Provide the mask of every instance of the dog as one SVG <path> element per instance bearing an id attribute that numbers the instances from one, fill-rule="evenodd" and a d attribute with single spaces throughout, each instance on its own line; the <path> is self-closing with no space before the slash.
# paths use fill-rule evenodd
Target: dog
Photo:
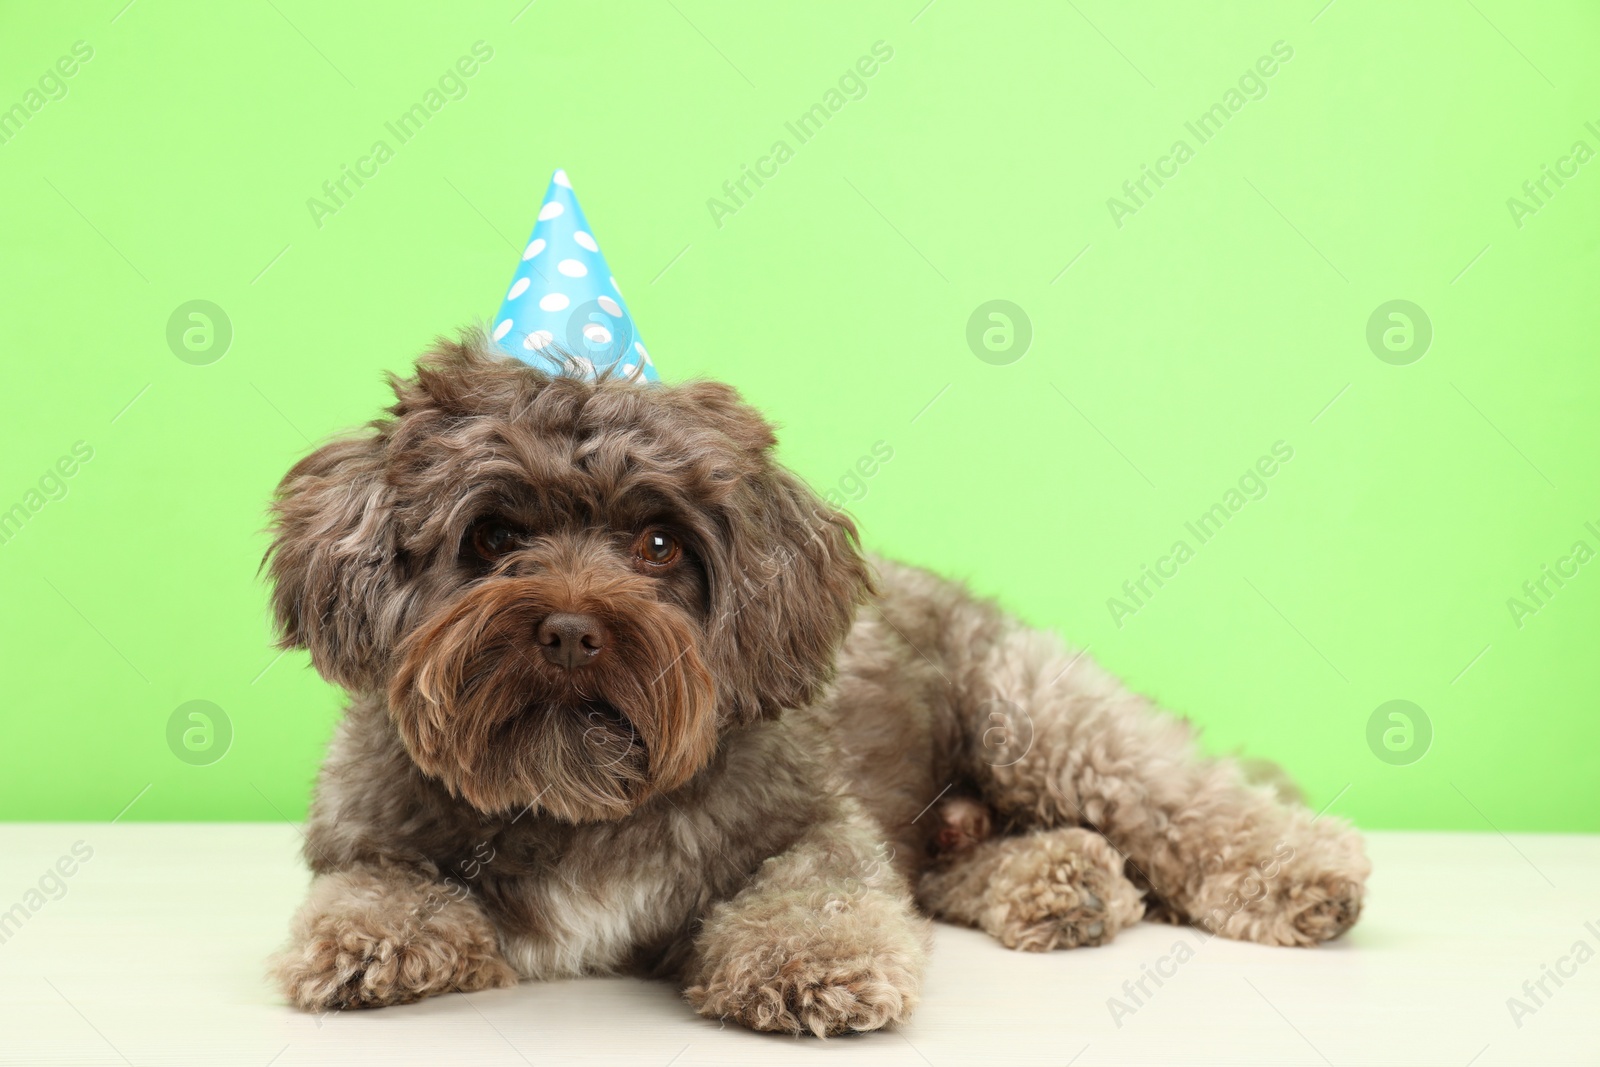
<path id="1" fill-rule="evenodd" d="M 316 671 L 351 697 L 315 786 L 304 847 L 314 881 L 271 970 L 291 1004 L 310 1011 L 374 1007 L 540 979 L 627 972 L 674 980 L 695 1012 L 760 1030 L 824 1036 L 895 1025 L 916 1008 L 934 918 L 983 929 L 1010 948 L 1034 951 L 1104 943 L 1148 914 L 1263 944 L 1309 946 L 1338 936 L 1357 921 L 1369 866 L 1356 832 L 1247 783 L 1233 762 L 1199 755 L 1189 728 L 1056 640 L 932 573 L 863 554 L 854 524 L 773 459 L 774 428 L 730 386 L 707 380 L 658 385 L 548 373 L 496 354 L 480 330 L 437 341 L 408 378 L 389 376 L 397 401 L 363 431 L 325 444 L 297 463 L 277 487 L 266 568 L 282 648 L 307 648 Z M 927 813 L 948 789 L 969 804 L 957 837 L 940 842 L 952 819 Z"/>

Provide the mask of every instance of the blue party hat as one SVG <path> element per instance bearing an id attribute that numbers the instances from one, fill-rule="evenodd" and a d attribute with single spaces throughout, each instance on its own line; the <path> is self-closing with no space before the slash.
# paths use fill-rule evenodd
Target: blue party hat
<path id="1" fill-rule="evenodd" d="M 550 373 L 592 377 L 612 368 L 622 377 L 653 382 L 660 380 L 606 262 L 578 204 L 565 171 L 555 170 L 534 228 L 493 327 L 492 337 L 506 353 Z"/>

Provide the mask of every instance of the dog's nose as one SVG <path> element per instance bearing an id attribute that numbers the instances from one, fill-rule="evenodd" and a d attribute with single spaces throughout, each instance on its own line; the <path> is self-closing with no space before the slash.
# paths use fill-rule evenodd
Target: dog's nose
<path id="1" fill-rule="evenodd" d="M 594 660 L 604 648 L 606 637 L 605 631 L 599 620 L 590 615 L 573 613 L 555 613 L 548 616 L 539 626 L 536 636 L 546 659 L 553 664 L 570 669 L 585 666 Z"/>

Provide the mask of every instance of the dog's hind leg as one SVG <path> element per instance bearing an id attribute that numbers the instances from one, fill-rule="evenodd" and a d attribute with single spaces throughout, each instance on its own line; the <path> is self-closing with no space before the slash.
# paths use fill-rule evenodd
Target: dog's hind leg
<path id="1" fill-rule="evenodd" d="M 1084 828 L 1065 827 L 985 840 L 968 851 L 953 856 L 922 874 L 918 889 L 918 901 L 935 917 L 984 930 L 1009 948 L 1035 952 L 1105 943 L 1124 927 L 1139 921 L 1144 911 L 1141 894 L 1124 874 L 1124 860 L 1100 835 Z"/>
<path id="2" fill-rule="evenodd" d="M 1179 916 L 1225 936 L 1277 944 L 1313 944 L 1337 936 L 1356 921 L 1369 868 L 1359 836 L 1341 823 L 1280 802 L 1269 789 L 1249 786 L 1231 761 L 1207 759 L 1196 751 L 1188 725 L 1130 691 L 1086 656 L 1071 654 L 1051 635 L 1026 628 L 996 608 L 927 573 L 884 563 L 884 617 L 942 676 L 947 696 L 940 713 L 953 717 L 955 773 L 969 778 L 1002 820 L 1016 827 L 1093 826 L 1126 858 L 1128 876 Z"/>
<path id="3" fill-rule="evenodd" d="M 1338 822 L 1316 818 L 1303 807 L 1282 805 L 1270 789 L 1248 786 L 1232 761 L 1207 759 L 1196 751 L 1189 727 L 1128 690 L 1090 660 L 1067 653 L 1051 637 L 1012 624 L 983 653 L 987 699 L 963 701 L 974 756 L 969 770 L 1000 815 L 1029 826 L 1088 825 L 1098 829 L 1127 859 L 1128 873 L 1185 918 L 1225 936 L 1276 944 L 1312 944 L 1338 936 L 1356 920 L 1369 867 L 1358 835 Z"/>

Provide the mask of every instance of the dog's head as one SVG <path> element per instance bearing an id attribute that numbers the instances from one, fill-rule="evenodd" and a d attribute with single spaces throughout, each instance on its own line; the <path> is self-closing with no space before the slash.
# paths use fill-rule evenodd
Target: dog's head
<path id="1" fill-rule="evenodd" d="M 321 675 L 351 690 L 384 693 L 399 734 L 416 766 L 476 807 L 489 813 L 535 807 L 572 821 L 622 817 L 650 795 L 680 786 L 711 758 L 721 732 L 808 702 L 830 677 L 834 655 L 869 584 L 852 525 L 772 460 L 773 431 L 729 386 L 703 381 L 667 387 L 555 377 L 490 353 L 480 334 L 436 345 L 409 379 L 392 379 L 398 402 L 364 434 L 327 444 L 295 465 L 279 485 L 267 563 L 284 647 L 307 647 Z"/>

